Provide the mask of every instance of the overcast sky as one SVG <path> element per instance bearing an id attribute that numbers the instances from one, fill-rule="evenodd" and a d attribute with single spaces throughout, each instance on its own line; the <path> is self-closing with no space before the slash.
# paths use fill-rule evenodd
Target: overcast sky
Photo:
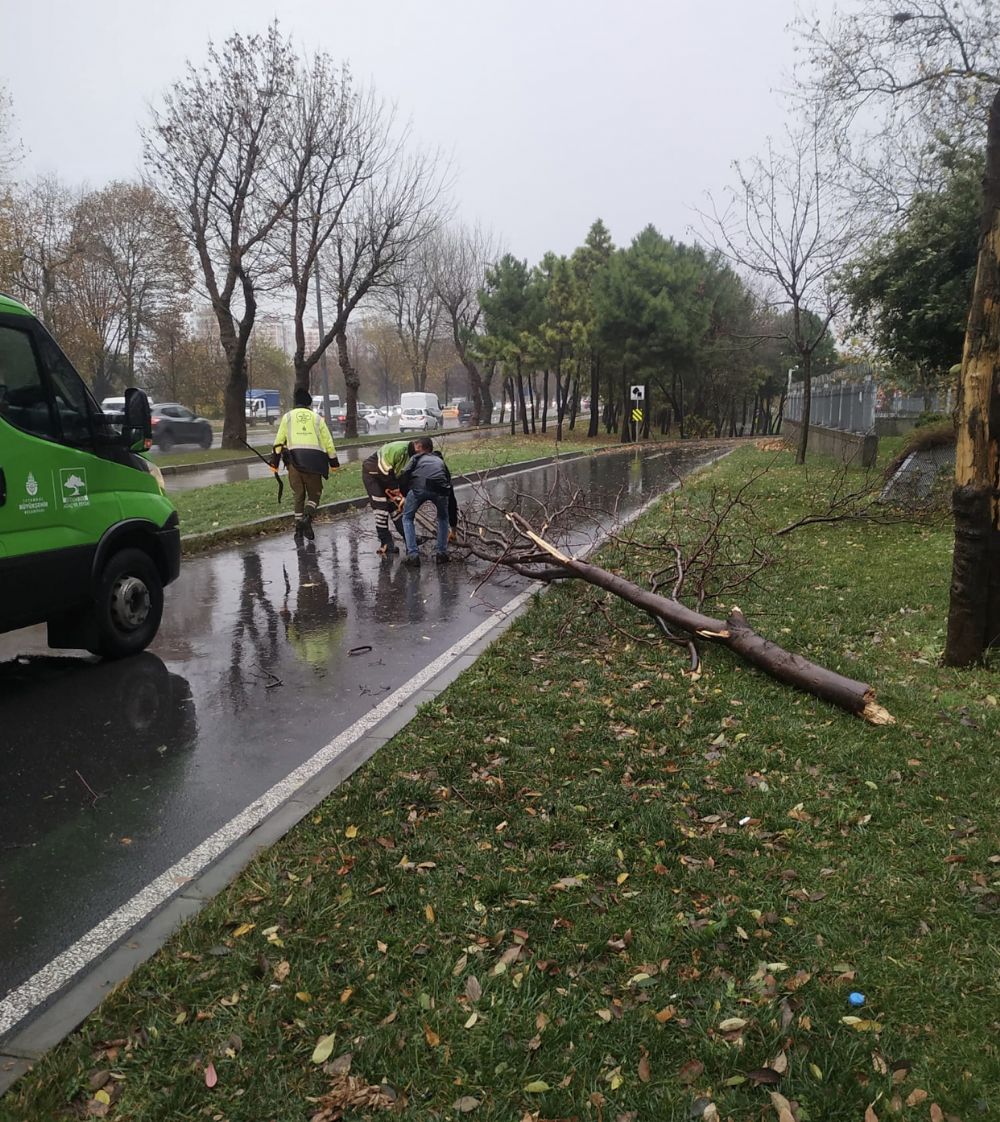
<path id="1" fill-rule="evenodd" d="M 67 183 L 100 186 L 111 179 L 133 177 L 140 168 L 139 126 L 147 120 L 149 106 L 190 60 L 200 64 L 209 38 L 263 30 L 274 15 L 299 47 L 325 49 L 398 106 L 424 144 L 443 149 L 454 161 L 459 216 L 491 227 L 514 253 L 534 263 L 547 249 L 568 253 L 581 242 L 593 218 L 601 216 L 620 245 L 651 221 L 664 233 L 684 240 L 705 192 L 729 183 L 731 159 L 754 154 L 767 136 L 781 133 L 787 114 L 782 96 L 793 63 L 793 37 L 786 29 L 796 10 L 789 0 L 496 0 L 488 5 L 481 0 L 194 0 L 36 0 L 6 6 L 0 40 L 0 76 L 13 96 L 16 122 L 28 152 L 20 173 L 55 172 Z"/>

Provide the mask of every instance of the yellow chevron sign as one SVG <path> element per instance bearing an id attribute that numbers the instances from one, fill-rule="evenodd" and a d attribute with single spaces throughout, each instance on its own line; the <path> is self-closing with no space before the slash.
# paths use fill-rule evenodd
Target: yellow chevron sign
<path id="1" fill-rule="evenodd" d="M 632 411 L 632 420 L 636 422 L 641 422 L 643 418 L 643 412 L 641 408 L 634 408 Z"/>

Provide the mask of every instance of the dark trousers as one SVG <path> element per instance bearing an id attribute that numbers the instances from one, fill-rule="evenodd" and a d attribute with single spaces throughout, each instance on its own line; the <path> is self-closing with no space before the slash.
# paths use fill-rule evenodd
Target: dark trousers
<path id="1" fill-rule="evenodd" d="M 306 512 L 311 516 L 318 506 L 321 495 L 323 483 L 323 476 L 317 473 L 303 472 L 290 463 L 287 470 L 289 482 L 294 498 L 294 510 L 296 515 L 300 520 Z"/>
<path id="2" fill-rule="evenodd" d="M 401 515 L 396 514 L 395 506 L 386 494 L 386 488 L 395 488 L 397 484 L 393 476 L 384 476 L 378 469 L 378 457 L 376 452 L 362 462 L 362 479 L 372 507 L 376 532 L 380 545 L 392 545 L 392 537 L 389 529 L 390 517 L 398 532 L 402 535 Z"/>

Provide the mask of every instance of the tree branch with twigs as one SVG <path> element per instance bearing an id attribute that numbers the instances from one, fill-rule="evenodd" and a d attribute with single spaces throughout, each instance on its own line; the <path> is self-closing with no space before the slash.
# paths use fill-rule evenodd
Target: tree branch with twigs
<path id="1" fill-rule="evenodd" d="M 872 686 L 843 676 L 780 647 L 752 629 L 739 607 L 733 606 L 724 620 L 704 613 L 705 601 L 732 598 L 756 583 L 770 562 L 765 533 L 754 513 L 753 486 L 760 474 L 749 477 L 734 493 L 713 490 L 700 511 L 685 510 L 683 527 L 677 510 L 670 508 L 664 528 L 652 534 L 631 524 L 623 525 L 617 509 L 602 511 L 591 508 L 583 491 L 571 490 L 558 481 L 543 501 L 515 492 L 502 501 L 477 487 L 477 501 L 465 512 L 460 527 L 460 549 L 488 565 L 483 583 L 504 569 L 544 584 L 569 579 L 580 580 L 637 608 L 653 619 L 667 641 L 683 646 L 690 655 L 692 672 L 700 672 L 699 643 L 704 641 L 726 647 L 768 675 L 829 702 L 874 724 L 890 724 L 895 720 L 876 700 Z M 608 565 L 597 564 L 590 559 L 595 533 L 602 546 Z M 645 586 L 621 574 L 638 568 L 645 573 Z"/>

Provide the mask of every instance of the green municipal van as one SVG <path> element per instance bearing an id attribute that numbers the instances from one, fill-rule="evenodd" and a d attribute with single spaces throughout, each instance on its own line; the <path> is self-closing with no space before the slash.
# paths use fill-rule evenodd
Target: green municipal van
<path id="1" fill-rule="evenodd" d="M 104 415 L 85 384 L 40 322 L 21 303 L 0 294 L 0 632 L 46 622 L 51 647 L 84 649 L 108 657 L 122 657 L 143 650 L 155 636 L 162 615 L 164 587 L 179 575 L 180 545 L 177 513 L 165 495 L 160 471 L 138 452 L 149 448 L 151 425 L 148 400 L 140 390 L 127 390 L 124 416 Z"/>

